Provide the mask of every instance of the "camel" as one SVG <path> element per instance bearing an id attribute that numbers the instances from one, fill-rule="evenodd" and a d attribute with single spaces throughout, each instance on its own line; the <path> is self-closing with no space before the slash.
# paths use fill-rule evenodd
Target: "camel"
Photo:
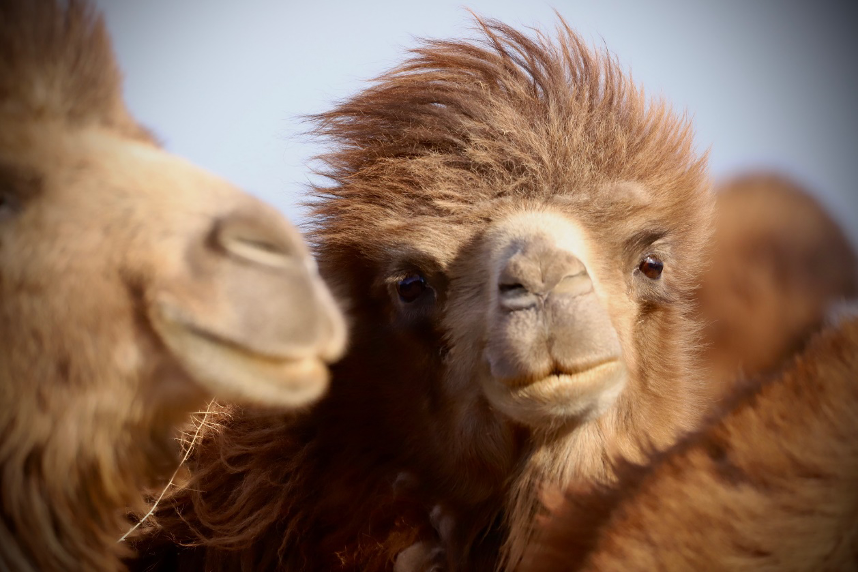
<path id="1" fill-rule="evenodd" d="M 687 438 L 662 460 L 657 456 L 653 467 L 624 466 L 621 484 L 586 494 L 587 485 L 571 492 L 565 505 L 555 497 L 553 515 L 544 530 L 546 545 L 529 550 L 535 561 L 521 566 L 521 570 L 567 570 L 579 567 L 592 548 L 595 534 L 601 534 L 600 549 L 594 551 L 587 570 L 620 569 L 711 569 L 724 562 L 722 546 L 697 546 L 703 536 L 685 537 L 700 530 L 695 522 L 709 522 L 708 528 L 729 527 L 719 539 L 726 543 L 733 531 L 758 533 L 760 524 L 749 515 L 745 521 L 721 522 L 736 515 L 736 506 L 746 506 L 736 492 L 717 484 L 697 489 L 697 480 L 714 465 L 694 462 L 704 442 L 737 422 L 731 408 L 739 400 L 759 418 L 781 407 L 791 415 L 812 418 L 815 413 L 792 400 L 767 394 L 750 405 L 744 401 L 759 393 L 760 378 L 775 376 L 824 325 L 826 316 L 858 295 L 858 266 L 854 252 L 839 227 L 807 191 L 784 175 L 768 172 L 753 172 L 732 178 L 716 188 L 715 246 L 697 297 L 706 326 L 703 341 L 707 388 L 713 391 L 713 427 Z M 837 363 L 838 357 L 810 350 L 790 372 L 806 391 L 818 392 L 817 385 L 828 383 L 827 375 L 839 376 L 832 382 L 842 384 L 848 379 L 823 359 Z M 781 571 L 798 553 L 783 554 L 785 546 L 766 547 L 767 559 L 748 558 L 747 569 L 758 570 L 764 564 Z M 401 554 L 396 563 L 405 571 L 420 567 L 421 559 L 432 562 L 432 544 L 416 543 Z M 747 457 L 770 445 L 771 441 L 789 437 L 789 433 L 770 432 L 766 440 L 735 444 Z M 399 501 L 400 518 L 412 527 L 427 526 L 427 519 Z M 826 482 L 832 487 L 828 502 L 847 498 L 853 481 Z M 643 523 L 627 529 L 634 516 L 612 517 L 609 506 L 641 516 Z M 850 531 L 827 529 L 829 536 L 813 537 L 822 547 Z M 803 501 L 808 513 L 827 504 L 810 493 Z M 758 481 L 772 468 L 748 465 L 743 467 Z M 635 497 L 640 479 L 664 480 Z M 800 440 L 786 445 L 784 451 L 798 454 L 810 444 Z M 822 419 L 813 422 L 835 423 L 828 431 L 847 432 L 836 424 L 848 423 L 848 419 Z M 764 514 L 777 514 L 783 499 L 763 497 L 765 502 L 776 504 Z M 835 460 L 849 455 L 848 443 L 839 443 Z M 671 554 L 678 547 L 700 559 L 695 561 Z M 811 560 L 796 569 L 823 569 L 823 563 Z M 829 338 L 839 336 L 848 345 L 849 331 L 824 334 Z M 822 385 L 822 391 L 850 391 L 848 387 Z M 660 509 L 666 505 L 678 513 L 666 519 Z M 677 534 L 669 547 L 657 535 Z M 809 369 L 806 363 L 821 363 L 823 375 Z M 844 370 L 858 379 L 858 371 L 846 364 Z M 819 525 L 818 519 L 809 518 L 802 523 Z M 830 343 L 817 341 L 815 347 L 828 348 Z M 707 498 L 703 509 L 692 505 Z M 658 505 L 660 512 L 649 514 L 650 507 Z M 792 469 L 788 478 L 801 482 Z M 734 569 L 736 562 L 731 560 L 725 569 Z M 847 559 L 838 568 L 853 566 Z M 761 506 L 749 505 L 757 515 Z M 771 544 L 778 539 L 766 538 L 764 543 Z M 706 494 L 712 486 L 718 494 Z M 731 427 L 729 435 L 740 434 Z M 651 528 L 656 532 L 639 532 Z"/>
<path id="2" fill-rule="evenodd" d="M 812 571 L 855 570 L 858 566 L 858 415 L 858 312 L 837 325 L 826 329 L 809 342 L 805 351 L 781 372 L 734 396 L 726 413 L 643 466 L 628 464 L 621 470 L 623 474 L 616 486 L 574 490 L 550 502 L 552 510 L 521 568 L 532 572 L 637 570 Z"/>
<path id="3" fill-rule="evenodd" d="M 703 277 L 699 294 L 701 316 L 707 326 L 704 332 L 705 359 L 709 367 L 708 383 L 716 400 L 729 396 L 735 382 L 773 373 L 787 360 L 801 349 L 806 341 L 821 327 L 828 308 L 858 297 L 858 260 L 843 232 L 807 190 L 785 176 L 768 172 L 751 172 L 728 180 L 716 189 L 716 215 L 713 258 Z"/>
<path id="4" fill-rule="evenodd" d="M 218 178 L 161 149 L 151 134 L 132 119 L 121 98 L 120 75 L 103 21 L 87 3 L 75 0 L 2 0 L 0 7 L 0 288 L 0 570 L 119 570 L 129 549 L 117 541 L 130 526 L 125 512 L 143 504 L 142 488 L 164 482 L 179 461 L 174 430 L 213 397 L 279 408 L 302 408 L 325 392 L 329 381 L 326 362 L 337 358 L 345 343 L 344 318 L 318 274 L 300 235 L 273 209 Z"/>
<path id="5" fill-rule="evenodd" d="M 825 317 L 858 294 L 858 265 L 855 254 L 838 226 L 807 191 L 783 175 L 753 172 L 730 180 L 717 191 L 716 262 L 707 269 L 699 297 L 703 317 L 708 323 L 705 346 L 713 395 L 722 401 L 705 427 L 644 465 L 623 464 L 619 485 L 576 489 L 566 498 L 549 495 L 550 514 L 543 524 L 542 534 L 521 568 L 534 571 L 567 570 L 840 570 L 858 567 L 856 528 L 852 522 L 856 509 L 856 450 L 848 437 L 856 431 L 854 416 L 858 406 L 857 320 L 815 335 L 825 324 Z"/>
<path id="6" fill-rule="evenodd" d="M 554 40 L 542 32 L 529 36 L 501 23 L 477 19 L 478 40 L 427 41 L 366 89 L 316 118 L 319 132 L 331 145 L 323 159 L 330 182 L 313 190 L 313 242 L 323 277 L 349 305 L 352 341 L 346 357 L 332 368 L 332 389 L 313 411 L 278 416 L 248 408 L 227 408 L 217 428 L 205 432 L 191 456 L 189 484 L 163 500 L 142 543 L 139 569 L 222 570 L 282 570 L 391 569 L 398 553 L 432 531 L 431 523 L 399 534 L 401 520 L 436 504 L 443 534 L 439 559 L 450 569 L 494 569 L 499 550 L 502 570 L 515 568 L 528 543 L 542 488 L 582 481 L 613 482 L 612 455 L 642 456 L 640 446 L 665 448 L 697 424 L 704 408 L 695 350 L 699 327 L 691 317 L 695 289 L 705 261 L 712 207 L 705 157 L 693 151 L 691 124 L 662 100 L 649 101 L 609 53 L 590 49 L 562 20 Z M 386 503 L 393 491 L 407 491 L 408 503 Z"/>

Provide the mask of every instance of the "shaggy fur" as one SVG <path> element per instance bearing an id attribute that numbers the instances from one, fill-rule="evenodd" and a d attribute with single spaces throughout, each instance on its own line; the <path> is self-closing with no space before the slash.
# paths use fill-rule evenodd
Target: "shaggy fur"
<path id="1" fill-rule="evenodd" d="M 687 314 L 705 256 L 711 203 L 703 159 L 693 154 L 691 127 L 662 101 L 648 102 L 609 55 L 592 51 L 563 23 L 554 42 L 540 33 L 531 38 L 500 23 L 480 21 L 478 41 L 426 41 L 404 64 L 379 78 L 372 86 L 318 118 L 320 134 L 329 138 L 332 151 L 321 158 L 332 185 L 314 190 L 314 235 L 322 275 L 351 303 L 354 341 L 346 358 L 335 367 L 331 393 L 311 413 L 286 417 L 232 409 L 220 429 L 208 433 L 192 458 L 190 483 L 163 503 L 145 550 L 150 556 L 141 566 L 210 570 L 282 570 L 389 569 L 397 552 L 421 538 L 438 541 L 424 515 L 438 502 L 449 517 L 444 543 L 451 568 L 494 569 L 499 549 L 506 566 L 514 566 L 525 549 L 542 487 L 584 479 L 613 480 L 608 458 L 619 451 L 635 457 L 639 442 L 662 448 L 697 421 L 699 380 L 693 369 L 696 328 Z M 580 228 L 592 252 L 589 269 L 622 347 L 624 388 L 599 412 L 569 421 L 527 427 L 497 412 L 482 391 L 485 343 L 497 333 L 484 327 L 498 285 L 491 282 L 494 241 L 519 216 Z M 417 303 L 405 304 L 397 295 L 397 282 L 416 273 L 426 278 L 427 290 Z M 649 282 L 636 273 L 643 255 L 658 251 L 667 266 L 661 282 Z M 397 485 L 402 474 L 414 476 L 408 488 Z M 195 546 L 174 551 L 172 543 Z"/>
<path id="2" fill-rule="evenodd" d="M 554 505 L 522 569 L 535 572 L 582 570 L 605 572 L 612 570 L 836 571 L 858 570 L 858 408 L 858 318 L 853 318 L 816 336 L 802 354 L 777 375 L 736 396 L 727 413 L 642 467 L 625 466 L 618 486 L 607 490 L 575 489 Z"/>
<path id="3" fill-rule="evenodd" d="M 770 173 L 750 173 L 727 182 L 716 189 L 717 205 L 713 257 L 704 277 L 699 295 L 702 319 L 708 324 L 705 332 L 706 360 L 712 370 L 709 377 L 714 397 L 728 396 L 736 380 L 771 373 L 802 348 L 803 344 L 821 327 L 825 314 L 831 306 L 858 297 L 858 258 L 836 223 L 807 191 L 785 177 Z"/>
<path id="4" fill-rule="evenodd" d="M 76 0 L 1 0 L 0 9 L 0 339 L 0 571 L 118 570 L 127 546 L 116 542 L 129 526 L 125 511 L 142 506 L 141 488 L 166 477 L 177 461 L 173 429 L 214 395 L 243 398 L 254 403 L 302 404 L 323 392 L 328 382 L 320 357 L 332 357 L 342 348 L 344 327 L 328 291 L 308 269 L 309 255 L 298 235 L 275 211 L 218 179 L 159 149 L 147 132 L 133 121 L 122 103 L 119 74 L 102 21 L 89 6 Z"/>

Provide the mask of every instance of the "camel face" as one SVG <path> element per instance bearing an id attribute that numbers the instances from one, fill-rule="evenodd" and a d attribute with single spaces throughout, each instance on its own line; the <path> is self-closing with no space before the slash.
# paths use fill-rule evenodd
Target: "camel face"
<path id="1" fill-rule="evenodd" d="M 21 150 L 4 149 L 6 215 L 0 226 L 5 324 L 30 335 L 3 337 L 10 340 L 44 339 L 40 354 L 62 362 L 60 353 L 68 353 L 85 383 L 96 383 L 99 368 L 115 368 L 119 379 L 141 379 L 148 368 L 161 368 L 169 375 L 154 375 L 139 387 L 142 401 L 180 408 L 206 395 L 278 405 L 299 406 L 319 396 L 328 383 L 324 361 L 336 358 L 343 347 L 344 323 L 315 270 L 311 258 L 298 233 L 270 208 L 211 175 L 145 142 L 94 126 L 68 131 L 50 123 L 29 128 Z M 92 351 L 81 352 L 72 342 L 55 343 L 52 338 L 65 335 Z M 23 344 L 16 350 L 25 356 L 31 346 Z"/>
<path id="2" fill-rule="evenodd" d="M 560 211 L 525 211 L 489 225 L 480 257 L 487 262 L 471 280 L 483 282 L 482 304 L 451 313 L 466 320 L 451 320 L 451 330 L 471 322 L 484 326 L 478 338 L 486 341 L 480 351 L 483 366 L 476 372 L 464 373 L 478 379 L 489 403 L 512 419 L 536 427 L 589 418 L 603 412 L 616 398 L 626 379 L 626 368 L 617 331 L 611 320 L 606 303 L 608 293 L 593 251 L 596 247 L 573 218 Z"/>
<path id="3" fill-rule="evenodd" d="M 421 357 L 400 362 L 406 372 L 415 364 L 433 363 L 439 382 L 465 412 L 483 409 L 485 403 L 493 416 L 543 431 L 593 421 L 609 410 L 623 393 L 634 394 L 649 374 L 644 365 L 652 356 L 648 336 L 681 307 L 686 283 L 682 274 L 685 258 L 692 255 L 682 243 L 689 234 L 664 217 L 665 207 L 638 183 L 606 184 L 576 199 L 558 194 L 536 202 L 508 196 L 474 205 L 471 212 L 451 220 L 418 216 L 408 222 L 388 249 L 380 249 L 372 266 L 387 276 L 374 283 L 384 285 L 386 292 L 363 295 L 367 298 L 388 298 L 386 314 L 397 334 L 413 341 L 403 353 L 422 345 Z M 601 212 L 621 207 L 629 214 L 621 221 L 606 222 Z M 419 371 L 400 374 L 403 379 L 421 378 Z M 670 365 L 656 363 L 652 369 Z M 466 421 L 474 425 L 479 417 Z"/>
<path id="4" fill-rule="evenodd" d="M 159 251 L 143 251 L 143 259 L 153 259 L 150 287 L 145 293 L 146 309 L 154 329 L 169 350 L 204 388 L 223 398 L 289 406 L 302 405 L 317 398 L 327 388 L 327 362 L 336 359 L 343 349 L 345 327 L 339 311 L 317 274 L 314 263 L 299 234 L 271 208 L 247 196 L 223 182 L 158 150 L 150 156 L 143 151 L 141 158 L 152 171 L 152 179 L 165 189 L 186 188 L 179 196 L 153 194 L 155 209 L 170 212 Z M 156 172 L 174 173 L 162 182 L 155 178 Z M 170 227 L 183 229 L 180 233 L 168 232 Z"/>

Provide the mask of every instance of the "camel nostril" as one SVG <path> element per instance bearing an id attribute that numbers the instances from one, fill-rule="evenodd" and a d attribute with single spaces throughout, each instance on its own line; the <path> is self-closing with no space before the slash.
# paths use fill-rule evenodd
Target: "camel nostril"
<path id="1" fill-rule="evenodd" d="M 541 297 L 540 295 L 532 292 L 520 283 L 514 283 L 508 284 L 502 283 L 498 285 L 499 295 L 499 301 L 500 307 L 507 311 L 516 311 L 529 309 L 537 306 Z"/>
<path id="2" fill-rule="evenodd" d="M 527 292 L 526 288 L 520 283 L 515 283 L 511 284 L 499 284 L 499 291 L 503 294 L 522 294 Z"/>
<path id="3" fill-rule="evenodd" d="M 297 254 L 290 236 L 278 228 L 272 228 L 263 221 L 255 220 L 251 218 L 238 216 L 220 220 L 216 225 L 214 233 L 214 239 L 217 245 L 229 254 L 248 262 L 275 268 L 282 268 L 294 265 Z"/>

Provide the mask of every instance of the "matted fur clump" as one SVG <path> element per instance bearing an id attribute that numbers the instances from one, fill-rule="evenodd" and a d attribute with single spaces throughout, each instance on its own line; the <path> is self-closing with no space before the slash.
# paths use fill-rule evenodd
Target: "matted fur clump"
<path id="1" fill-rule="evenodd" d="M 704 159 L 693 153 L 690 124 L 661 101 L 649 102 L 609 54 L 591 50 L 562 22 L 554 40 L 539 32 L 530 37 L 498 22 L 478 20 L 479 38 L 473 41 L 428 41 L 365 90 L 318 117 L 318 133 L 330 142 L 330 152 L 320 158 L 331 184 L 312 190 L 313 238 L 322 274 L 350 305 L 353 341 L 344 360 L 335 367 L 330 395 L 311 411 L 289 417 L 232 409 L 221 428 L 207 433 L 191 458 L 189 484 L 166 499 L 141 546 L 145 566 L 208 570 L 390 570 L 399 552 L 419 541 L 439 545 L 430 555 L 452 569 L 515 567 L 525 547 L 543 487 L 585 480 L 611 481 L 613 455 L 640 456 L 639 446 L 663 448 L 696 423 L 701 408 L 694 354 L 697 326 L 689 317 L 692 296 L 705 259 L 711 204 Z"/>

